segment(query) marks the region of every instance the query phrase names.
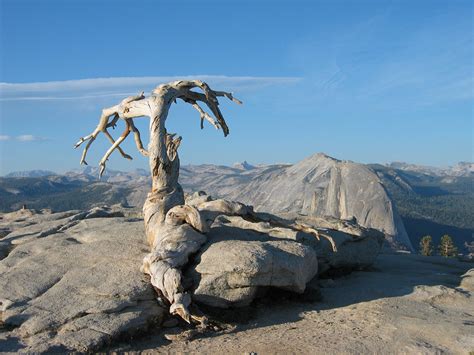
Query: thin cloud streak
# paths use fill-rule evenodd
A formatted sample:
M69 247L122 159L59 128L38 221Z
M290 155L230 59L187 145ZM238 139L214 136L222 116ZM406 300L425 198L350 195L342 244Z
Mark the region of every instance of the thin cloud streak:
M122 93L100 94L102 93L87 95L69 96L65 97L55 96L25 96L6 98L1 98L0 96L0 101L35 101L58 100L72 100L89 99L109 97L122 97L127 96L134 95L138 92L131 92Z
M298 83L301 79L297 77L258 77L246 76L238 77L211 75L193 75L191 76L167 76L145 77L123 77L99 78L59 81L23 83L0 83L0 101L48 100L90 99L94 98L119 96L135 94L139 91L146 90L151 90L156 86L162 83L170 81L181 80L200 79L214 85L226 88L228 90L254 90L273 85L286 85Z
M16 140L22 142L43 141L48 140L47 138L43 137L36 136L28 134L25 135L20 135L16 137Z
M29 134L23 134L25 135L20 135L15 137L6 135L0 135L0 141L11 141L26 142L45 141L49 140L48 138L44 137L37 136Z

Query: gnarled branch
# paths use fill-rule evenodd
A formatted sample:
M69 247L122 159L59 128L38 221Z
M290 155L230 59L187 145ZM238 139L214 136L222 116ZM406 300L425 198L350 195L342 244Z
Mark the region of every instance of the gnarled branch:
M191 301L190 297L182 285L180 269L185 266L190 255L196 252L206 240L207 223L199 211L192 207L184 206L184 193L178 182L179 168L178 148L181 142L181 137L168 133L165 124L171 104L180 99L190 104L200 113L201 129L205 119L217 129L222 128L225 137L229 134L229 129L219 107L218 97L225 97L237 103L242 103L230 93L212 90L207 84L199 80L181 80L157 86L149 97L145 97L143 93L125 98L117 105L104 109L97 127L91 134L81 138L76 144L76 148L87 141L81 157L81 163L87 164L85 160L89 148L100 132L103 132L112 144L100 161L100 177L104 172L108 158L117 149L124 158L132 158L121 149L120 144L133 132L136 145L141 154L149 157L150 170L152 175L152 190L148 195L143 208L146 234L153 251L145 258L142 270L150 275L153 286L161 292L170 304L170 312L179 315L188 322L201 319L190 314L188 307ZM135 126L133 119L144 116L150 117L150 139L148 150L144 149L139 130ZM114 140L107 129L115 127L119 119L125 120L126 128L118 139ZM214 117L204 111L198 102L203 103L208 107ZM191 91L198 88L202 93Z

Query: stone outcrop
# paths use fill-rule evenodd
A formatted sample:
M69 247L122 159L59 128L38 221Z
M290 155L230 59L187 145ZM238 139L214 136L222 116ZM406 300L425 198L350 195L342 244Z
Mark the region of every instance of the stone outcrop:
M262 302L248 310L251 317L249 322L239 324L227 334L206 337L193 341L177 340L165 345L159 338L126 344L112 349L121 353L139 350L145 353L204 353L235 354L242 353L275 354L427 354L469 354L474 348L473 326L474 322L474 290L469 291L468 275L474 276L473 271L467 271L473 265L450 258L403 253L379 255L371 271L355 271L349 276L311 282L311 286L320 284L319 291L322 299L316 303L307 303L309 294L302 297L290 297L281 302ZM247 320L245 310L236 310L226 313L242 320Z
M474 292L474 268L473 268L469 270L462 276L462 280L460 286L460 287L471 292Z
M253 223L246 221L239 216L227 217L221 216L216 219L207 235L208 241L196 258L195 266L191 268L188 275L195 286L193 293L193 299L198 302L215 307L226 308L230 306L247 306L252 302L261 288L272 287L284 289L298 293L303 293L307 283L317 274L318 266L316 252L310 247L298 242L292 238L296 232L281 228L273 228L263 223Z
M93 351L121 336L129 336L142 331L149 325L159 323L165 312L157 303L154 290L139 269L143 257L147 251L144 236L143 221L124 217L109 217L118 214L109 209L103 208L85 212L73 211L61 213L54 213L25 210L2 216L1 225L9 224L14 230L1 240L5 257L0 262L0 301L1 321L8 332L0 332L0 351L22 352L81 351Z
M279 226L269 222L256 222L237 216L229 216L221 215L215 219L209 231L206 235L208 239L195 258L194 265L188 269L187 276L194 286L193 299L210 306L226 308L230 306L236 307L249 305L266 287L276 287L303 294L307 283L318 273L323 274L333 271L346 272L355 269L362 269L372 265L380 251L384 240L384 235L379 231L358 226L354 221L346 221L333 218L301 217L294 222L310 227L324 234L327 238L317 236L283 226L292 224L292 220L286 220ZM187 203L203 206L210 197L201 192L188 197ZM269 220L274 217L264 214L256 214L260 220Z
M57 351L94 351L119 338L143 334L150 325L159 326L168 311L160 306L147 276L140 272L141 261L147 253L143 223L137 210L118 207L109 208L104 206L87 211L71 211L56 213L26 209L0 216L0 227L6 234L0 240L3 256L0 262L0 306L2 327L0 327L0 351L48 352ZM358 226L354 221L308 217L296 220L285 220L262 213L252 215L250 206L241 205L240 215L221 214L227 204L216 200L202 192L188 196L187 203L196 206L212 223L205 243L184 268L184 284L190 291L194 302L221 308L247 306L264 291L273 287L303 294L308 282L319 274L341 269L345 271L369 266L375 260L383 240L383 233ZM313 234L289 228L303 224L322 233L319 239Z
M318 258L319 270L319 275L323 275L327 273L338 272L346 273L352 270L357 270L364 269L371 266L375 261L381 250L384 242L384 234L376 229L367 228L360 226L353 220L341 220L330 217L300 217L301 221L312 226L317 226L317 228L330 236L334 241L337 251L334 251L330 243L326 240L316 241L307 237L306 236L305 243L311 245L316 252Z

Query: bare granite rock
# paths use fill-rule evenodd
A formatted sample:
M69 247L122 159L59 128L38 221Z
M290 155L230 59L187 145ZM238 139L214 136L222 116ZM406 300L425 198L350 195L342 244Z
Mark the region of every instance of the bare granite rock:
M8 245L8 254L0 263L0 307L3 326L10 331L0 333L0 351L46 352L55 351L93 351L121 336L128 336L144 330L150 324L155 324L161 321L164 311L156 302L154 290L139 269L143 256L148 252L144 240L143 220L131 220L121 217L112 218L103 216L116 214L105 208L84 212L75 211L56 214L20 211L16 216L10 214L2 217L15 225L27 224L22 228L18 228L1 240L4 245ZM27 213L29 221L20 221Z
M160 324L166 311L159 306L156 295L147 278L139 269L143 258L148 252L142 219L129 217L135 213L119 207L102 207L87 211L75 211L61 212L23 210L1 215L0 228L8 229L9 233L0 240L4 256L0 263L0 306L2 326L0 330L0 351L48 352L55 351L94 351L120 338L143 333L151 325ZM383 241L383 233L358 226L354 221L344 221L333 218L301 217L298 222L315 228L321 233L319 240L315 235L275 224L274 220L267 222L266 214L256 214L262 219L258 222L238 216L212 216L213 222L204 245L186 268L184 285L193 291L192 297L197 302L223 308L249 305L262 291L274 287L301 293L305 290L307 283L320 272L324 273L334 269L360 269L373 263ZM189 197L189 201L206 208L210 217L213 213L211 198L201 192Z
M469 270L463 275L462 276L462 280L460 286L462 288L471 292L474 292L474 268L473 268Z
M256 296L261 287L276 287L299 293L304 292L306 285L317 273L317 259L315 251L311 248L290 239L278 238L273 238L269 235L246 227L247 222L240 217L221 217L215 221L208 235L208 243L197 256L197 264L190 272L193 282L197 287L193 293L193 300L215 307L226 308L230 306L248 306Z
M356 271L346 276L324 281L321 290L322 300L318 302L305 302L300 299L269 304L262 302L248 310L252 316L250 321L238 322L227 332L221 332L192 341L183 340L163 341L162 331L138 342L124 344L109 350L120 352L131 352L179 354L209 353L226 354L380 354L470 354L474 349L473 327L474 323L474 292L466 290L467 274L473 275L472 271L467 272L471 265L454 259L432 256L428 257L404 253L380 254L371 270ZM245 314L244 310L237 310L236 314Z
M384 234L376 229L362 227L353 220L341 220L329 217L300 217L298 220L316 228L322 232L330 236L334 241L337 251L334 251L330 243L326 240L321 238L321 241L316 241L305 235L304 243L313 247L317 254L319 267L319 274L321 275L332 272L337 272L341 271L347 273L348 271L364 269L373 265L382 248L384 241Z
M193 293L193 300L207 305L221 308L247 306L254 300L260 288L273 287L285 289L299 293L303 293L307 283L317 274L317 261L316 254L312 249L301 244L290 241L247 241L232 240L213 243L200 257L200 262L194 270L199 274L200 278L197 289Z
M384 240L384 234L378 231L361 227L352 222L333 219L317 219L325 228L319 229L316 222L312 226L322 231L335 242L336 252L327 238L317 239L314 235L281 227L276 227L264 222L255 223L238 216L221 216L216 219L207 235L209 240L197 255L194 267L190 268L187 275L196 287L193 293L193 300L207 305L222 308L248 306L259 293L259 290L269 287L276 287L303 294L307 283L319 272L323 273L336 269L348 270L359 269L372 265L380 251ZM338 231L337 227L345 231Z

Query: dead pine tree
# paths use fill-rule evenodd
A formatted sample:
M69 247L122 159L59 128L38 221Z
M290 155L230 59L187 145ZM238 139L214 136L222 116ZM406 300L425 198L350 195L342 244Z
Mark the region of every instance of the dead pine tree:
M110 155L116 150L126 159L132 158L121 149L120 144L133 132L137 148L144 156L148 156L152 182L152 190L148 195L143 208L145 227L147 239L153 251L146 257L142 270L150 275L152 284L170 304L170 312L179 315L189 322L191 316L188 310L190 298L181 285L181 275L180 268L187 263L189 255L197 251L206 239L204 235L208 227L194 207L184 205L184 193L178 181L180 167L178 153L181 137L168 133L165 125L170 107L179 100L191 105L199 113L201 130L206 120L217 129L221 129L226 137L229 133L229 129L219 107L218 97L225 97L236 103L241 104L231 93L212 90L205 82L198 80L180 80L157 86L149 97L145 97L143 92L135 96L127 97L117 105L103 109L98 126L91 134L81 138L76 144L76 148L86 143L80 160L81 164L87 164L85 159L89 148L98 135L102 132L112 144L99 163L101 177L106 167L106 163ZM150 121L150 139L147 150L144 148L139 131L134 124L134 119L140 117L148 117ZM125 121L125 130L116 141L107 130L116 126L119 119ZM204 110L203 105L207 107L212 115Z
M152 285L168 304L170 313L178 315L188 322L195 321L202 324L206 318L190 313L191 296L183 286L181 270L188 262L190 256L196 253L207 240L205 235L213 221L218 215L240 216L253 222L266 222L273 226L282 227L311 234L318 240L322 237L328 240L331 244L333 251L337 250L334 240L329 236L311 227L295 221L281 219L274 216L258 215L253 208L234 201L216 200L206 202L196 208L185 204L184 193L178 181L180 167L178 153L181 137L168 133L165 124L171 105L179 100L189 104L198 111L200 118L200 128L204 127L205 120L217 129L221 129L226 137L229 133L229 129L219 108L218 97L225 97L236 103L241 104L231 93L213 90L205 83L199 80L182 80L160 85L154 89L151 96L145 97L143 92L136 96L128 97L117 105L104 109L97 127L91 134L81 138L76 144L76 148L87 142L81 157L81 163L85 165L88 149L101 132L110 140L111 146L100 161L100 176L104 171L109 157L116 149L126 159L132 158L121 149L120 144L133 132L137 148L143 155L148 156L152 182L152 187L143 206L143 211L146 235L151 251L144 259L141 270L150 275ZM150 139L147 150L144 148L140 133L133 120L139 117L150 117ZM125 130L116 141L110 134L108 129L115 126L119 120L125 121ZM212 115L203 110L204 105L208 108Z

